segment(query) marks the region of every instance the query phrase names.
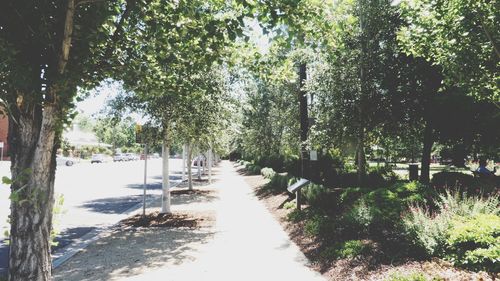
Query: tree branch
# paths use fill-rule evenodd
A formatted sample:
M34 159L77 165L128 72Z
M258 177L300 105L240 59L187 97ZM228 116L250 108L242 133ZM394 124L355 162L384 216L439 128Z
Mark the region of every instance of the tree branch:
M76 5L75 0L68 0L68 3L66 11L66 16L64 26L64 30L61 51L59 55L58 68L59 74L63 74L69 57L69 52L71 47L71 43L73 28L73 22L75 11Z
M78 6L84 4L91 4L105 2L110 1L108 0L79 0L76 2L76 6Z

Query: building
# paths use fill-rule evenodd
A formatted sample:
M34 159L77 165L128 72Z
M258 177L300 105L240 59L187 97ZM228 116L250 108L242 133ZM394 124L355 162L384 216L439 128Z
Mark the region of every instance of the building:
M9 155L8 150L7 136L8 136L8 117L0 114L0 143L3 143L3 153L4 159L8 158ZM1 151L1 147L0 149Z

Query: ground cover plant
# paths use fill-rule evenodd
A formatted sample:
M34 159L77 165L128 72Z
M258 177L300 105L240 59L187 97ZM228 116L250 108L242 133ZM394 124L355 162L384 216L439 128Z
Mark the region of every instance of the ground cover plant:
M282 207L288 210L287 220L291 223L300 225L304 234L320 244L315 262L326 263L344 259L374 259L381 263L401 263L412 260L420 261L438 258L450 263L457 267L475 271L484 271L494 274L499 272L500 250L500 203L499 194L483 188L470 188L466 185L446 185L434 188L415 181L410 182L398 180L385 170L389 176L378 184L366 187L330 188L318 183L312 183L301 191L307 204L301 211L297 210L294 202L285 203ZM262 189L272 190L277 194L286 192L287 183L293 183L297 178L285 174L275 173L269 168L264 168L261 172L269 181ZM432 183L464 178L469 180L468 185L480 183L471 177L445 173L441 173ZM386 280L440 280L417 274L401 275L390 275Z

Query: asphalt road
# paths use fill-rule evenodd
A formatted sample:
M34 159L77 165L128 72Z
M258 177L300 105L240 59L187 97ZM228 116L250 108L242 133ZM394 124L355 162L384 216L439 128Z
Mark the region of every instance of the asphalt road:
M58 244L53 250L59 249L69 244L76 239L97 228L104 228L114 224L125 217L123 213L142 201L144 169L144 161L134 161L130 162L112 162L99 164L79 163L71 167L57 166L55 189L56 198L63 195L62 213L56 214L55 226L61 233L56 240ZM148 196L161 197L161 159L148 160ZM9 187L0 184L0 235L0 239L4 237L4 233L8 228L7 218L10 212L9 203ZM182 164L182 159L170 159L171 183L180 182L180 172ZM0 273L6 269L8 262L8 246L1 242L0 247ZM9 175L9 162L0 162L0 177Z

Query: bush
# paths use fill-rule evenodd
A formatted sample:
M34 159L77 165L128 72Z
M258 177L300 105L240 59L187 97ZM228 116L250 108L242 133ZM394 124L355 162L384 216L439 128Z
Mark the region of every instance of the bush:
M369 232L370 225L372 225L374 219L374 215L373 206L369 206L364 199L360 199L345 213L341 219L341 224L346 231L351 234L368 234Z
M474 185L474 177L460 172L440 172L433 174L432 178L431 183L434 187L441 188L445 187L448 188L466 188Z
M468 196L464 193L446 191L445 195L440 195L436 203L437 210L431 211L426 208L417 205L413 205L408 213L403 216L402 221L410 243L418 250L426 256L439 256L450 260L456 264L475 270L479 269L499 271L498 264L500 260L499 238L500 234L500 200L497 194L486 198L475 196Z
M323 209L327 208L329 203L331 203L328 195L329 193L328 189L322 185L311 183L308 186L302 189L302 193L305 199L309 204L309 205L317 207Z
M291 175L296 177L300 176L301 172L300 171L300 159L298 155L289 155L285 158L284 163L284 167L286 172Z
M276 171L281 172L284 170L284 156L280 155L270 155L272 156L267 156L258 158L256 162L259 166L265 167L269 167Z
M276 172L271 168L262 168L260 172L263 177L267 179L271 179L275 176Z
M500 272L500 216L492 214L478 214L473 217L466 218L462 217L456 217L452 220L449 232L449 236L446 240L449 254L446 257L457 265L469 268L475 270L485 270L495 272Z
M295 209L287 215L287 220L293 222L297 223L298 222L302 221L302 220L306 219L307 216L305 212L297 209Z
M400 216L401 212L407 208L408 202L421 203L426 202L426 198L420 194L423 193L423 186L416 182L408 183L397 183L389 187L372 190L364 188L349 188L343 191L340 195L340 202L344 205L353 205L344 214L342 219L346 230L355 233L367 234L369 233L378 235L385 231L397 231L399 227Z
M343 156L341 155L340 150L336 149L331 149L324 155L320 157L318 163L319 175L325 185L330 186L328 187L335 186L340 186L340 175L345 173L345 161Z
M370 247L361 240L349 240L344 242L335 244L324 249L320 254L321 258L328 260L343 258L353 258L362 255L370 250Z
M309 236L324 238L332 235L335 231L334 224L329 217L321 214L316 214L309 218L306 222L304 226L304 233Z
M268 184L267 183L267 188L276 192L282 192L286 191L287 188L290 180L290 178L288 175L284 174L275 173Z

